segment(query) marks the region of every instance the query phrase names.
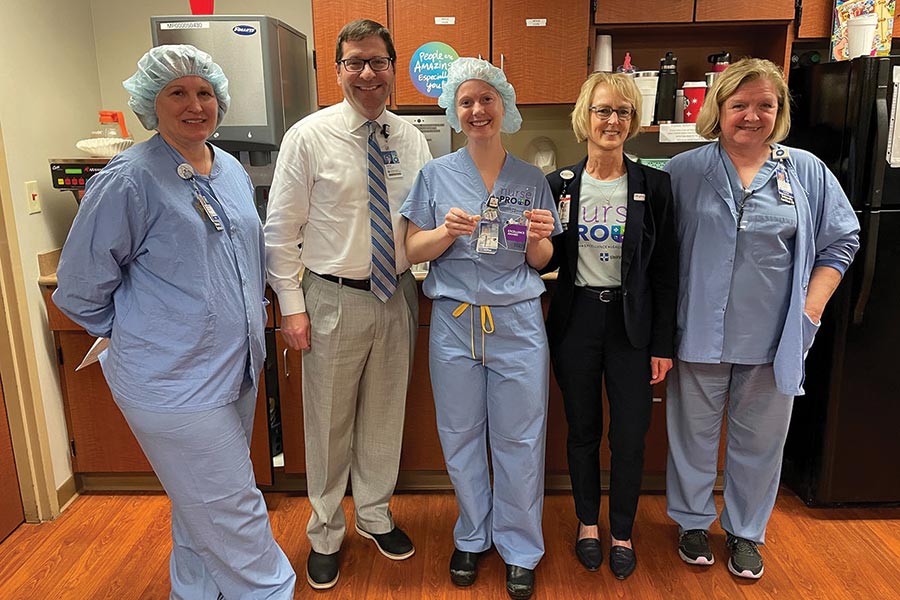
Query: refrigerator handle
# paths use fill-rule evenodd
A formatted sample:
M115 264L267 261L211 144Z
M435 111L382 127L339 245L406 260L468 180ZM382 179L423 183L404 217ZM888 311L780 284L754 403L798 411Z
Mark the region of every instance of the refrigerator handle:
M874 209L880 208L887 157L888 134L890 126L887 102L888 89L886 83L879 82L875 95L875 141L875 153L873 157L873 167L867 193L866 205Z
M866 234L866 246L862 249L864 257L862 279L859 295L853 311L853 325L862 325L865 310L871 293L876 263L880 217L879 212L864 212L864 221L860 230Z

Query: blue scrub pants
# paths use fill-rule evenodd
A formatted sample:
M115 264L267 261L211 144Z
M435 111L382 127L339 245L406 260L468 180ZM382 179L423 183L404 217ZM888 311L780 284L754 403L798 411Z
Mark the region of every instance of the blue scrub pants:
M457 318L452 315L460 302L443 299L435 300L432 308L429 364L436 408L437 425L446 463L456 494L460 514L454 530L454 544L461 551L481 552L489 549L493 543L506 564L534 569L545 552L541 526L544 491L544 463L549 367L549 356L540 300L536 298L504 307L491 307L495 332L482 334L480 307L472 306ZM489 442L494 484L492 493L488 457Z
M722 528L734 535L762 544L765 540L765 529L775 504L780 478L783 450L788 430L794 397L783 394L776 389L773 365L701 364L677 360L667 379L667 428L669 449L667 471L667 513L683 529L708 529L716 517L713 489L717 473L718 450L724 413L727 414L726 452L724 470L724 507L721 517Z
M273 537L263 496L256 486L249 449L257 391L247 378L237 401L215 409L186 413L167 413L153 412L120 404L120 408L168 495L172 506L172 526L173 548L170 558L171 600L214 600L218 598L247 600L254 599L288 600L294 597L295 574L287 558Z

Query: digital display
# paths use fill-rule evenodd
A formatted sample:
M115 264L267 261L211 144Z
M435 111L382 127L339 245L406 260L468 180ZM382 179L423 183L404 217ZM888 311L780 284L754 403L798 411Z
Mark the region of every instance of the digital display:
M81 175L83 174L83 170L79 168L66 168L65 170L65 174L68 175Z

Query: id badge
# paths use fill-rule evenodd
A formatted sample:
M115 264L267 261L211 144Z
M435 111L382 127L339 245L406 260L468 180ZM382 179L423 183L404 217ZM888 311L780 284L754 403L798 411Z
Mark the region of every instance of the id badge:
M778 192L782 202L793 206L795 203L791 185L787 177L787 171L782 161L781 161L776 169L776 180Z
M571 200L571 194L566 194L561 196L560 195L557 211L563 230L568 229Z
M197 199L201 207L209 220L217 231L224 231L224 227L222 224L221 219L213 207L205 198L202 194L197 194Z
M399 156L397 152L393 150L382 151L382 157L384 165L386 178L393 179L402 177L402 173Z
M506 249L519 252L525 252L527 244L528 224L518 219L509 219L505 224L503 228L503 235Z
M499 225L496 221L490 222L480 221L478 225L478 235L476 248L476 252L483 254L496 254L499 244Z

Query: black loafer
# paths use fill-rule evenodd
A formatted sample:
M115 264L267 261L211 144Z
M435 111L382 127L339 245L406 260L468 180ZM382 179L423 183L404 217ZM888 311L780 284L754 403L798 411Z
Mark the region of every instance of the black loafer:
M311 549L307 563L307 581L312 588L319 590L329 589L335 585L339 577L339 552L328 554L322 554Z
M451 582L455 585L461 587L466 587L470 586L475 582L477 575L477 563L482 553L468 552L462 551L458 549L454 549L449 566Z
M578 559L585 568L590 571L597 571L602 562L602 548L599 540L595 538L583 538L575 542L575 552Z
M636 556L633 549L622 546L612 546L609 555L609 563L610 569L617 579L624 580L633 573L636 567Z
M506 564L506 589L509 596L514 600L527 600L532 596L534 587L534 570L518 566Z
M414 554L415 549L410 539L400 528L395 526L391 531L383 534L373 534L361 529L357 523L355 526L357 533L363 537L374 541L380 552L385 556L393 560L403 560L410 557Z

